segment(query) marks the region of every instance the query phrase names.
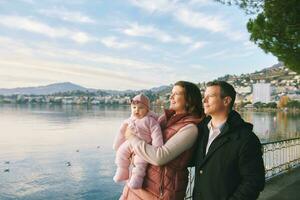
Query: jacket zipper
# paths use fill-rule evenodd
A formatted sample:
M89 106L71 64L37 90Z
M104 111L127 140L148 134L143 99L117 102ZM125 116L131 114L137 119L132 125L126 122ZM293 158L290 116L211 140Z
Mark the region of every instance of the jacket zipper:
M163 189L164 175L164 168L163 166L160 174L160 183L159 190L160 194L159 198L162 199L163 199L163 193L164 187Z

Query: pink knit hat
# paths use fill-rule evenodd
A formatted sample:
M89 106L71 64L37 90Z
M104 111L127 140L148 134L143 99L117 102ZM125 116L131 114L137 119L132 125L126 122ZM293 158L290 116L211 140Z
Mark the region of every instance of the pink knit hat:
M149 110L150 106L150 102L148 97L143 94L138 94L140 95L136 95L131 101L131 104L134 104L141 103L147 107Z

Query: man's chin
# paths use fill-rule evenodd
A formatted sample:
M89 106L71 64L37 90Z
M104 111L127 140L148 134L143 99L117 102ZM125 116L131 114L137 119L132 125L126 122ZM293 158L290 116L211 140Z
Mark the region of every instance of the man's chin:
M211 113L208 111L204 111L205 116L206 115L210 115Z

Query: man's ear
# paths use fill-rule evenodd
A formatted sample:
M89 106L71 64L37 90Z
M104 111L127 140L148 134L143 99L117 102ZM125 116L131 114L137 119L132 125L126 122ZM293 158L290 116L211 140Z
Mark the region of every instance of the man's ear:
M225 106L229 106L232 101L232 98L230 96L226 96L225 98L224 96L224 102Z

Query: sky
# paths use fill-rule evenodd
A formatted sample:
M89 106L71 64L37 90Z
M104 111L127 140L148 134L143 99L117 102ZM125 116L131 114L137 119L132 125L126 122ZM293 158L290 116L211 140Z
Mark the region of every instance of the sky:
M179 80L184 80L196 83L209 81L227 74L234 74L251 73L273 65L277 63L277 58L269 54L265 54L262 50L249 40L250 35L247 31L246 24L250 17L237 7L223 5L212 0L74 0L70 1L58 0L0 0L0 88L10 88L46 85L59 82L71 82L88 88L124 90L129 89L147 89L164 85L169 85Z

